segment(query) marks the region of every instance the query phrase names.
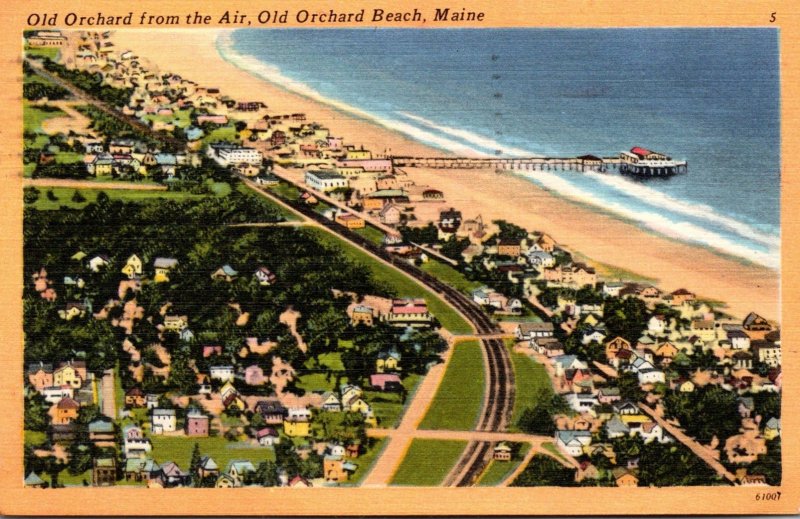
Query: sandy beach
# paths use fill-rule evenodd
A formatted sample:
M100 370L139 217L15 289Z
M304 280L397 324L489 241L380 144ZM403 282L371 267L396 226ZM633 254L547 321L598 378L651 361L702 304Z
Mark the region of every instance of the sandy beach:
M433 186L443 191L448 202L461 210L465 218L481 215L484 220L505 219L532 230L546 231L569 250L578 252L594 261L657 279L661 289L672 290L683 287L696 292L699 297L726 302L728 313L743 318L749 311L756 311L768 319L779 320L779 275L777 271L728 259L706 249L655 236L636 226L588 209L556 196L513 174L473 170L466 171L407 169L417 184ZM113 36L118 48L131 50L163 72L173 72L206 86L220 88L221 92L243 101L264 101L272 113L305 112L309 119L329 127L334 135L342 136L348 144L363 145L377 154L444 155L442 151L430 148L370 122L358 119L287 91L247 73L221 58L215 47L216 30L176 30L174 36L168 38L165 31L153 32L141 31L117 31Z

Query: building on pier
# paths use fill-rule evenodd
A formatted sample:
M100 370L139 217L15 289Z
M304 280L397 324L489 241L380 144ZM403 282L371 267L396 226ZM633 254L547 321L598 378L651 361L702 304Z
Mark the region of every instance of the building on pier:
M620 155L620 163L619 168L621 173L639 176L669 176L678 173L685 173L687 170L687 162L674 160L670 157L662 153L652 151L639 147L634 147L628 152L622 152Z

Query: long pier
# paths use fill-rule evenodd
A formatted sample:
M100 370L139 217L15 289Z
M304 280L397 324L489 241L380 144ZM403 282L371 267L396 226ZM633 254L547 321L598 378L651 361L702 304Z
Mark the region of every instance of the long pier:
M441 169L483 169L533 171L617 172L639 176L662 176L687 172L688 164L684 161L673 161L669 159L661 161L643 161L639 164L631 164L623 160L620 156L604 157L587 155L576 157L533 157L511 158L475 157L423 157L393 156L389 157L394 167Z
M515 158L470 157L421 157L391 156L394 167L415 167L435 169L485 169L543 171L567 170L578 171L617 171L622 161L619 157L594 157L590 159L582 157L537 157Z

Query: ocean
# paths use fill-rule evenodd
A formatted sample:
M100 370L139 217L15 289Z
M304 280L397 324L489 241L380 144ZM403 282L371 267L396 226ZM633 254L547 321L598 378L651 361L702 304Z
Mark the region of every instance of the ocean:
M222 57L255 75L359 117L368 119L439 149L466 156L574 156L586 154L612 156L638 145L689 163L689 174L643 181L613 173L536 172L516 173L559 195L587 204L668 237L709 247L722 253L776 269L780 266L780 104L778 31L770 29L701 29L282 29L247 29L221 34L217 45Z

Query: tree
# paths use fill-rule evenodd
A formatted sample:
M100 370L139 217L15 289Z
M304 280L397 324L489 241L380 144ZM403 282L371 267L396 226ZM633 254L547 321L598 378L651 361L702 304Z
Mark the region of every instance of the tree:
M71 197L72 202L77 203L82 203L86 201L86 198L81 194L79 190L76 189L73 194L72 199Z
M511 486L523 487L538 486L550 486L569 487L576 486L575 479L576 470L565 467L558 462L547 456L537 454L533 456L529 464L511 484Z
M614 298L607 299L604 308L604 320L610 336L620 336L628 340L632 345L636 343L646 327L648 318L646 304L637 298L629 297L624 299Z
M59 199L55 194L53 190L54 189L49 189L46 193L47 199L51 201L58 201Z
M631 372L625 371L620 373L617 379L617 386L619 389L621 398L635 402L640 401L645 393L641 389L637 375Z
M531 434L552 435L555 431L555 426L552 417L546 408L540 405L527 408L522 414L518 421L518 426L525 432Z
M192 484L195 488L201 486L201 480L200 475L198 470L200 466L201 458L201 454L199 445L196 441L193 448L191 459L189 471L192 479Z
M45 431L49 422L48 407L44 397L37 392L32 392L25 398L24 415L24 429L34 431Z
M23 189L23 200L25 204L33 204L38 200L40 195L40 191L36 188L32 186L28 186Z
M183 349L179 349L173 353L171 362L169 375L167 381L168 386L183 394L191 394L195 388L196 382L196 376L190 364L190 358L188 352Z
M268 460L260 463L258 466L254 477L254 481L259 484L266 487L274 487L279 485L278 474L278 465L272 461Z

